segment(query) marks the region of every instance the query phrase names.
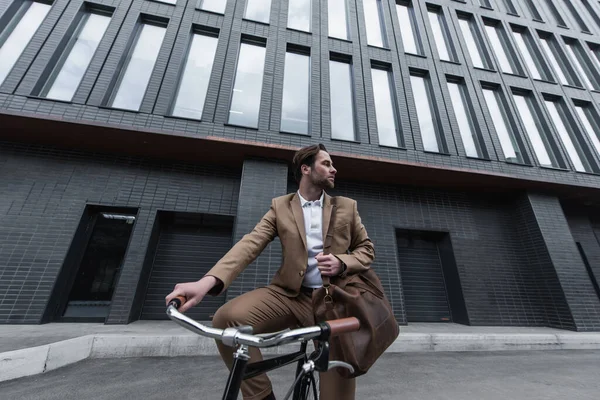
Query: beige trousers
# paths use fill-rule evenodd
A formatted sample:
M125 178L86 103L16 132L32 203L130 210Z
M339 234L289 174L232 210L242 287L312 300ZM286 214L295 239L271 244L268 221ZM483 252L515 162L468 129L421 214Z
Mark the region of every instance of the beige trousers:
M296 298L288 297L266 287L257 289L237 297L223 305L216 313L212 322L214 327L222 329L229 327L243 325L250 325L254 327L253 333L259 333L274 332L288 328L314 325L311 296L301 292ZM321 400L355 400L355 379L345 379L334 370L324 373L320 373L320 382L319 386ZM272 390L271 382L267 376L264 374L253 378L243 381L241 387L244 400L260 400L267 396ZM233 349L217 341L218 349L227 366L231 368L233 361ZM263 360L259 348L249 347L250 363ZM292 381L290 376L290 386Z

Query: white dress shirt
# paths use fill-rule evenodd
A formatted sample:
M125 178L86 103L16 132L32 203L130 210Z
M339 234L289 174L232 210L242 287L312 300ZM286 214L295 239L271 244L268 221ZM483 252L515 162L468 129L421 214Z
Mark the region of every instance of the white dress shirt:
M316 255L323 251L322 223L324 192L322 192L320 199L315 201L308 201L303 198L299 191L298 192L303 212L308 256L307 265L307 269L304 277L303 286L314 288L321 287L322 283L321 273L317 267Z

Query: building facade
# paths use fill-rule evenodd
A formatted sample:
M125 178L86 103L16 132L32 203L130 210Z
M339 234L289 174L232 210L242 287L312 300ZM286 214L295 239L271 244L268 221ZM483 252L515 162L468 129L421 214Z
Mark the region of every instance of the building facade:
M470 325L544 326L583 331L600 331L600 3L591 1L543 0L284 0L0 0L0 323L42 323L54 321L102 321L113 324L164 317L164 297L177 282L198 279L267 212L271 198L297 190L290 171L291 155L299 147L324 142L339 170L334 194L356 198L361 216L376 249L375 268L386 289L399 322L453 322ZM276 239L223 296L208 299L190 314L206 321L225 300L267 283L279 267L282 248Z

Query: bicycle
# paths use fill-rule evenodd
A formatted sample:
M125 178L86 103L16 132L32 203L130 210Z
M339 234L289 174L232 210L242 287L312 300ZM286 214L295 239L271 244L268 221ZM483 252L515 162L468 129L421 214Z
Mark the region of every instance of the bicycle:
M206 326L184 315L177 310L186 300L182 297L176 297L168 304L166 312L169 318L181 326L197 334L222 341L226 345L234 348L234 359L223 394L222 400L237 400L242 381L285 366L297 362L295 379L283 400L287 400L293 392L292 400L301 400L318 399L317 388L317 382L314 376L314 371L321 372L340 367L348 369L352 374L354 370L352 366L342 361L329 361L329 338L346 333L357 331L360 327L360 321L353 317L327 321L313 326L294 329L288 329L278 332L252 335L252 326L241 326L229 328L223 330ZM248 346L263 348L274 347L295 342L301 342L300 351L249 364ZM315 349L309 356L307 352L307 344L309 340L315 340Z

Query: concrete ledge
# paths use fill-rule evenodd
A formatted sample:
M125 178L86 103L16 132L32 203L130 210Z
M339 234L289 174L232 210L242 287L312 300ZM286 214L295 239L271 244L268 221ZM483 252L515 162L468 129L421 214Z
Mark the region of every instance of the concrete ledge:
M135 334L93 334L30 348L0 353L0 382L37 374L62 367L89 358L163 357L192 356L214 356L218 355L214 340L194 335L169 335ZM600 333L434 333L409 333L402 333L386 352L390 353L415 352L515 351L544 350L579 350L600 349ZM278 348L266 349L263 353L269 355L288 353L298 349L298 345L287 345Z

